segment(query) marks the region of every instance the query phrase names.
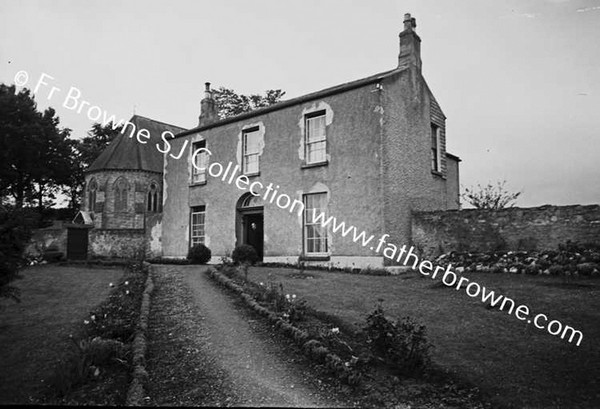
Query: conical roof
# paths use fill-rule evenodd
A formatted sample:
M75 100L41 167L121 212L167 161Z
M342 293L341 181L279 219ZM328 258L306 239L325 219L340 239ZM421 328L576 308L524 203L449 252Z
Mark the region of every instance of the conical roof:
M103 170L142 170L163 173L163 154L157 149L156 144L163 145L161 136L165 131L169 131L176 135L186 129L157 121L137 115L134 115L129 122L135 126L135 130L130 138L132 126L128 124L125 133L119 133L116 137L96 159L86 171L89 172ZM147 140L142 138L146 143L141 143L137 140L136 135L142 129L146 129L151 137Z

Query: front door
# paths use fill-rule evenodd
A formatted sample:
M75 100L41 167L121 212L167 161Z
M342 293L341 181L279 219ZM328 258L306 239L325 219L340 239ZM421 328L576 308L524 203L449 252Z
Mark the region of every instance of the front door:
M255 214L247 214L243 216L244 218L243 224L244 228L244 244L250 245L254 247L261 261L263 257L263 213L257 213Z

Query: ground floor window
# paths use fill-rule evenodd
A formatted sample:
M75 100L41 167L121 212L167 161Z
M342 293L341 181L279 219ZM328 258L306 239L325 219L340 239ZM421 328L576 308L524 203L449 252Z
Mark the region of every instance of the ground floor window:
M205 206L191 207L190 235L190 246L194 247L193 246L197 244L205 244Z
M326 193L316 193L303 195L305 208L304 217L304 251L306 255L312 255L316 256L327 255L328 251L328 233L327 228L323 227L320 222L316 222L314 219L315 212L317 215L321 212L326 215L327 211L327 197Z

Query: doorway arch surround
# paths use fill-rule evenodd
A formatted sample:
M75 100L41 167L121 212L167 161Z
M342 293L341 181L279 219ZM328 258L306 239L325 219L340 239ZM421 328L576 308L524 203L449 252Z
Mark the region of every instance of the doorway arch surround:
M257 252L260 260L263 260L264 242L264 204L262 198L254 195L250 193L246 193L240 197L236 205L236 216L235 220L236 226L236 246L244 244L253 246Z

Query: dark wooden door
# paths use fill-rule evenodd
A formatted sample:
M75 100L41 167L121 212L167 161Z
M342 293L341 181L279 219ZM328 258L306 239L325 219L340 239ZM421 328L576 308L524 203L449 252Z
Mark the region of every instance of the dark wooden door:
M69 228L67 238L67 258L71 260L87 260L88 242L88 228Z
M263 257L263 214L249 214L244 216L245 221L244 225L245 231L245 243L254 247L258 254L261 261Z

